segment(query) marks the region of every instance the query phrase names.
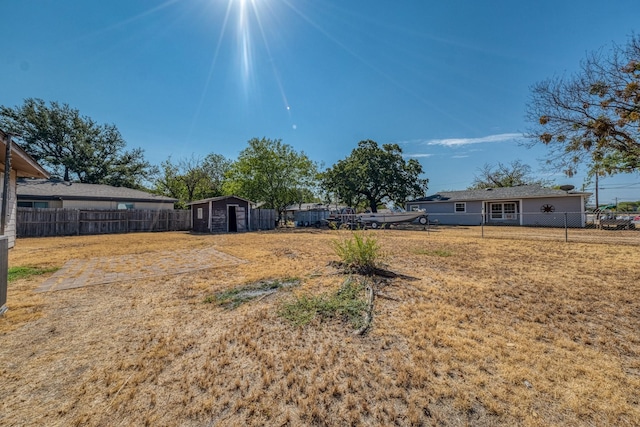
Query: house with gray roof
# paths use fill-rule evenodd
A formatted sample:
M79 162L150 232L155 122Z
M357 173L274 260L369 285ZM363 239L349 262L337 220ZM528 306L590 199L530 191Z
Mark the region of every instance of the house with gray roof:
M427 213L430 221L448 225L479 225L484 224L533 226L553 226L562 227L566 225L570 227L585 227L585 210L586 200L591 193L568 191L542 187L538 185L527 185L525 186L493 188L477 190L445 191L411 201L406 204L407 210L424 209Z
M90 210L142 209L151 210L173 209L177 199L133 189L99 184L89 184L70 182L53 179L19 179L17 183L17 199L18 207L45 208L60 208Z

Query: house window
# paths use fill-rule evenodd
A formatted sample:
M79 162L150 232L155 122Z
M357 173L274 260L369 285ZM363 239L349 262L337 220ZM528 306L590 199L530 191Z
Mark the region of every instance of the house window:
M517 205L513 201L508 203L492 203L490 211L491 219L498 220L513 220L517 219Z
M134 204L132 203L118 203L117 208L119 210L130 210L134 209Z
M504 204L503 205L504 215L505 219L512 220L512 219L516 219L516 204L514 203L506 203Z
M49 202L38 202L24 201L20 201L18 202L17 203L17 207L36 208L48 208L49 206Z
M199 220L203 219L203 208L197 208L197 219L199 219Z
M455 212L458 213L465 213L466 211L466 203L464 202L457 202L459 203L455 203Z

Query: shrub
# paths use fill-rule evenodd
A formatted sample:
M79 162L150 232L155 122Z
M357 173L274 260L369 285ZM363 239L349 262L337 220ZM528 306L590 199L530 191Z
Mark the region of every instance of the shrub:
M332 248L341 260L343 267L351 272L368 275L373 274L377 267L381 254L381 248L376 238L366 234L363 230L353 232L350 238L332 241Z

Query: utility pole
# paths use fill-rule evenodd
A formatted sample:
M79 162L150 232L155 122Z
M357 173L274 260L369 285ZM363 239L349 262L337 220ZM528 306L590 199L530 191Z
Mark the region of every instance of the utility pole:
M597 170L596 169L595 178L595 199L596 209L600 208L599 207L599 197L598 193L599 189L599 182L598 184L599 174Z

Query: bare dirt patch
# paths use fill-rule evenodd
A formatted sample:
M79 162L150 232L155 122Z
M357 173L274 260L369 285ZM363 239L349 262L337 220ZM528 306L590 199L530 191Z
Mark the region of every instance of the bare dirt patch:
M190 249L184 248L178 251L162 251L150 253L143 253L86 259L73 259L68 261L38 288L36 292L41 292L76 288L86 286L112 283L195 272L196 271L235 265L244 261L209 247L210 248Z
M19 240L10 255L10 266L59 267L69 260L136 254L152 259L165 250L185 251L210 247L248 262L182 274L126 280L121 282L48 293L34 293L48 276L36 276L9 284L9 312L0 321L0 424L5 425L325 425L639 425L640 408L640 252L619 245L513 240L489 240L446 229L436 233L396 230L378 230L387 268L399 275L385 286L386 298L377 299L372 328L364 337L354 337L350 326L338 321L296 328L276 315L283 301L303 293L316 294L339 287L345 278L328 264L336 259L329 242L350 232L274 232L205 236L177 233L139 234ZM280 290L267 298L247 302L232 310L204 302L207 296L256 282L296 277L301 285Z

